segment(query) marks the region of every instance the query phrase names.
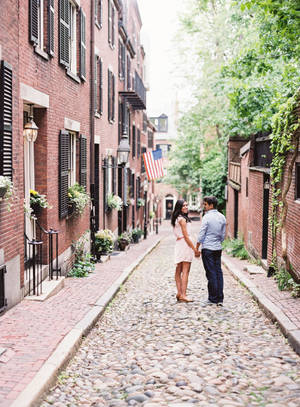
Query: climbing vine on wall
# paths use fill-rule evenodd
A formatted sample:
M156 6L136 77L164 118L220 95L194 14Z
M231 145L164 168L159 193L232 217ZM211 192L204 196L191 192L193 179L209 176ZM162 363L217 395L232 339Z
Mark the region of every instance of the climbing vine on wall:
M299 141L299 128L300 122L296 110L300 102L300 90L298 90L294 96L290 98L280 107L279 112L273 116L272 130L271 149L273 156L271 170L272 196L272 211L270 219L270 223L272 234L272 267L278 271L276 247L276 240L279 230L281 233L282 257L285 262L286 269L292 276L296 282L300 282L299 278L292 268L287 252L286 224L286 220L288 208L287 196L291 183L294 165L298 153ZM290 153L292 153L291 159L288 164L286 178L283 174L287 164L287 159Z

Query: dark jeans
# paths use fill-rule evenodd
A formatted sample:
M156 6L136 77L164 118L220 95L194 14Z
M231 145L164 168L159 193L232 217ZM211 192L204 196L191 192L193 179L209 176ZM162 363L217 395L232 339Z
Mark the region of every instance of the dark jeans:
M222 250L216 250L202 249L201 254L202 252L202 259L204 267L206 272L206 276L208 281L208 300L214 303L218 303L223 302L224 297L223 292L223 275L221 267L221 256Z

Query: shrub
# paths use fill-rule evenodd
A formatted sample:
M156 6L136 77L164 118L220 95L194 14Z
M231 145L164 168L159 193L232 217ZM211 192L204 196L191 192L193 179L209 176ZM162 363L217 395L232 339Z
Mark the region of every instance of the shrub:
M223 248L225 252L234 257L236 257L245 260L250 258L249 254L245 248L244 243L242 239L236 238L238 239L226 239L223 243Z
M75 257L75 261L73 266L71 270L68 274L68 276L73 277L86 277L90 272L94 270L95 267L92 258L91 254L86 252L85 249L85 243L89 240L85 237L81 237L78 241L72 242L72 247L74 251Z
M98 253L110 253L113 251L113 247L115 239L113 232L108 229L98 231L95 235L95 243Z
M119 235L117 240L119 241L117 242L121 241L125 241L129 244L131 241L131 234L127 232L124 232L120 235Z
M120 211L122 210L123 202L121 198L117 195L114 195L110 193L107 196L107 207L110 209L117 209L115 210Z
M145 204L145 200L142 198L138 198L137 203L137 207L139 208L144 206Z

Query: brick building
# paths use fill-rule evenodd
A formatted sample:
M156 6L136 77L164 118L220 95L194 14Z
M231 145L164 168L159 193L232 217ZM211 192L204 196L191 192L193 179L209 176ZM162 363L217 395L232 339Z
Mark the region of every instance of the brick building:
M271 197L272 191L270 187L270 168L272 160L272 155L270 151L270 136L258 135L248 140L230 139L228 143L228 178L226 211L227 225L227 235L232 238L239 236L244 240L246 247L252 255L262 260L266 268L270 266L273 248L276 248L278 258L282 263L281 238L279 232L276 242L272 242L272 236L269 223L269 218L271 214ZM299 260L300 244L298 229L299 229L300 207L300 149L293 170L292 180L287 199L288 203L287 226L287 250L292 266L300 276L300 264ZM285 182L287 178L287 169L291 156L289 156L284 175Z
M103 228L110 228L116 235L133 227L147 225L150 211L153 205L153 186L147 182L140 155L147 149L154 130L149 123L146 113L146 89L144 85L144 61L145 53L140 41L141 20L136 0L28 0L22 6L11 0L3 0L1 7L5 14L0 29L1 90L0 99L0 174L13 180L15 195L12 206L12 212L8 212L4 201L0 201L0 310L13 305L22 299L29 291L32 282L33 246L35 246L44 278L49 269L67 274L72 260L72 243L84 235L89 240L90 230L94 231ZM80 184L92 198L80 216L71 216L68 193L68 188L76 183ZM43 209L33 217L27 215L30 211L30 189L46 196L52 209ZM131 152L129 162L123 165L117 161L117 152L120 140L128 135ZM107 204L108 194L115 194L121 197L124 203L122 212L110 211ZM145 209L137 207L139 197L147 198ZM32 129L35 125L37 130L23 131L26 126ZM23 202L26 210L24 215Z

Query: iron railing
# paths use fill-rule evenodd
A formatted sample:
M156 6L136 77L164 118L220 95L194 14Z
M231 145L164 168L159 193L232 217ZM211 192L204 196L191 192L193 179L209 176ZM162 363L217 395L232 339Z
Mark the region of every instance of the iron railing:
M28 295L38 295L42 294L42 279L43 281L42 270L43 266L42 261L42 248L43 242L35 239L30 240L24 232L25 242L25 276L28 283Z
M57 280L59 275L61 276L61 268L58 267L58 248L59 250L58 241L58 237L59 231L52 228L47 230L42 227L36 219L36 225L38 226L36 234L37 236L37 240L43 241L44 245L42 254L43 254L42 260L43 264L48 264L48 272L49 280L53 280L54 272ZM48 245L48 253L46 248Z
M7 305L7 301L5 297L5 279L6 267L7 266L4 265L0 266L0 313L3 312Z

